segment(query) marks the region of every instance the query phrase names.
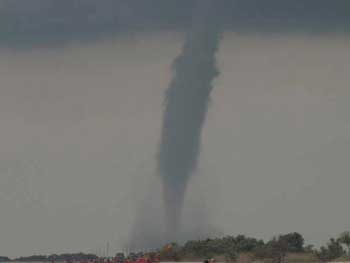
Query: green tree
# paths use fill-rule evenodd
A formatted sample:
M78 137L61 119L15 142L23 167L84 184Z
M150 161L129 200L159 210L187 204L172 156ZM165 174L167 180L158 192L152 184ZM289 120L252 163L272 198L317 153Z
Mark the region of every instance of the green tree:
M339 241L334 239L335 238L331 238L327 245L327 247L322 246L320 249L321 250L316 251L316 256L323 262L327 262L335 259L340 257L344 255L344 250L342 246Z
M278 239L274 239L270 244L272 250L271 250L273 254L274 262L278 263L282 263L285 262L285 258L287 254L289 247L288 241L282 236L281 235Z
M304 250L304 239L302 235L296 232L292 233L280 236L280 239L282 239L287 243L288 251L289 252L303 252Z
M342 244L344 244L347 248L348 255L350 256L350 232L346 231L348 232L343 232L338 239L338 241Z
M318 259L322 262L329 262L327 261L331 260L328 249L326 247L322 246L320 249L315 251L315 253Z
M288 245L287 241L283 236L279 236L274 238L267 243L267 244L262 247L257 248L254 252L255 257L262 260L269 259L273 261L271 262L277 263L281 263L285 262L285 260L288 250Z

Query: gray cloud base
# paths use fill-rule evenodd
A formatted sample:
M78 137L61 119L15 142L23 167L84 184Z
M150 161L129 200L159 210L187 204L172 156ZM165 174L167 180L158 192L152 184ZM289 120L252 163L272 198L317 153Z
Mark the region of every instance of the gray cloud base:
M104 37L131 31L142 32L146 30L180 30L190 24L194 4L194 0L169 0L165 1L161 0L138 1L134 0L106 0L102 1L92 0L30 0L26 1L16 0L1 0L0 5L0 41L4 44L16 44L20 45L58 43L74 40L86 40ZM249 30L258 31L297 31L318 32L347 31L350 24L350 2L345 0L336 0L332 1L324 0L287 0L283 1L273 0L260 1L256 0L240 0L234 1L222 0L227 7L224 12L228 12L226 24L228 29L243 31Z

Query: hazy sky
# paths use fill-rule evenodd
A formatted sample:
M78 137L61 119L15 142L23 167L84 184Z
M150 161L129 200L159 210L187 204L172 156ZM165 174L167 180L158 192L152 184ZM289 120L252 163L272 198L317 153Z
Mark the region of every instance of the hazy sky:
M109 241L113 248L123 246L128 240L140 206L147 206L155 215L151 229L159 223L163 212L156 208L161 204L160 186L155 173L155 158L160 134L163 94L171 78L170 65L180 50L184 35L168 29L134 33L124 37L109 38L88 44L80 43L48 48L0 49L0 125L0 210L0 255L16 256L29 254L74 251L98 252ZM349 161L350 150L349 59L350 37L346 34L300 34L286 30L276 32L225 33L218 58L221 75L215 82L215 88L203 138L203 149L198 173L191 182L184 219L188 232L193 234L198 217L207 216L208 232L231 234L242 233L264 238L280 233L299 231L311 242L322 243L329 237L350 228L350 213L348 209ZM330 8L340 10L345 1L333 1L331 6L319 1L320 5L310 15L313 19ZM337 19L329 19L325 27L335 30L344 25ZM274 0L260 10L278 10ZM36 35L29 30L25 39L36 39ZM133 7L119 1L132 14ZM31 12L42 14L33 4ZM22 12L28 13L29 7L22 6ZM132 22L135 16L129 15L127 20ZM10 1L0 0L3 6ZM256 10L247 6L245 10ZM317 26L323 28L321 21ZM18 11L15 5L11 9ZM66 38L75 38L68 34Z

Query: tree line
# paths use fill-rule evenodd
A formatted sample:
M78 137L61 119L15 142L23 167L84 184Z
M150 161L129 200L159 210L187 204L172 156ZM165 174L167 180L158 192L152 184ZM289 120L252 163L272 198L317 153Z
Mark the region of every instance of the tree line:
M326 245L316 248L312 245L306 245L304 238L300 233L295 232L277 236L266 242L255 238L247 237L243 235L233 236L228 236L221 238L217 238L201 240L189 241L182 245L174 243L164 246L159 252L161 260L168 261L175 261L199 259L212 258L218 257L228 262L233 262L238 258L240 254L248 254L254 259L268 262L279 263L284 263L288 254L302 254L307 255L315 261L328 262L337 259L342 259L346 260L350 259L350 232L344 232L337 238L331 238Z
M132 261L139 257L146 256L150 258L158 258L163 261L194 261L215 258L228 262L234 262L241 254L249 254L252 260L259 260L263 262L280 263L286 262L286 258L290 254L308 255L310 260L306 262L329 262L337 259L344 260L350 260L350 232L344 232L336 238L330 238L328 242L319 248L315 248L315 246L305 244L305 239L300 233L295 232L276 236L267 241L250 237L244 235L232 236L225 236L221 238L209 238L201 240L192 240L188 241L183 244L173 243L168 244L157 250L151 251L133 252L128 255L121 253L116 253L116 258L121 259L128 259ZM0 257L0 262L8 261L27 262L51 262L55 261L64 262L91 261L99 258L95 254L74 253L70 254L34 255L27 257L21 257L10 260L8 257Z

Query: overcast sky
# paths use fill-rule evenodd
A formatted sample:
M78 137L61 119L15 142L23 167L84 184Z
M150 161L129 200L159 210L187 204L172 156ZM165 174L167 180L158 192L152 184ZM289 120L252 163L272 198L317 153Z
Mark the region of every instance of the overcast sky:
M141 32L158 30L183 29L188 27L191 21L195 0L149 0L145 1L133 0L30 0L26 1L18 0L0 0L0 29L2 33L0 37L2 44L19 45L39 44L65 42L79 39L84 41L132 31ZM283 32L287 31L298 31L311 33L322 32L349 32L350 18L350 2L346 0L264 0L219 0L225 2L227 8L223 11L217 11L217 16L225 16L227 29L238 31L244 31L248 30L260 32L277 31Z
M148 229L156 229L162 218L159 181L155 174L155 158L160 134L163 94L171 78L170 65L182 45L181 17L189 19L191 3L169 1L162 5L162 16L155 8L136 1L118 1L113 10L113 1L73 1L54 10L51 17L45 11L58 1L0 1L2 13L11 9L15 16L3 18L1 39L6 45L17 38L27 49L0 48L0 120L1 124L0 143L0 255L9 256L80 251L96 253L109 242L113 248L123 247L128 241L141 206L147 206L153 213ZM268 239L275 234L298 231L305 235L307 241L319 244L331 236L350 229L349 194L350 117L349 88L350 36L338 29L348 27L345 8L348 1L309 1L302 8L301 1L284 1L293 10L289 16L286 7L270 0L264 5L257 1L239 1L232 13L238 14L245 23L229 23L217 58L221 74L216 81L210 109L203 136L203 149L198 172L191 182L184 216L185 230L193 238L198 218L204 216L208 219L203 233L247 234ZM104 38L93 42L75 41L63 46L41 47L43 36L60 34L57 24L62 26L65 40L80 40L76 33L84 30L94 37L102 30L107 32ZM152 24L152 30L133 30L133 34L115 35L113 18L106 23L106 12L122 21L127 32L136 24ZM20 23L12 30L13 21L21 18L20 14L39 25L48 25L43 32L40 26L21 28ZM91 28L85 26L88 2L100 11ZM259 21L268 21L269 33L257 26ZM66 27L66 23L76 25L72 30ZM71 15L62 16L66 10L71 10ZM272 27L277 20L282 26ZM67 22L74 15L78 20Z

